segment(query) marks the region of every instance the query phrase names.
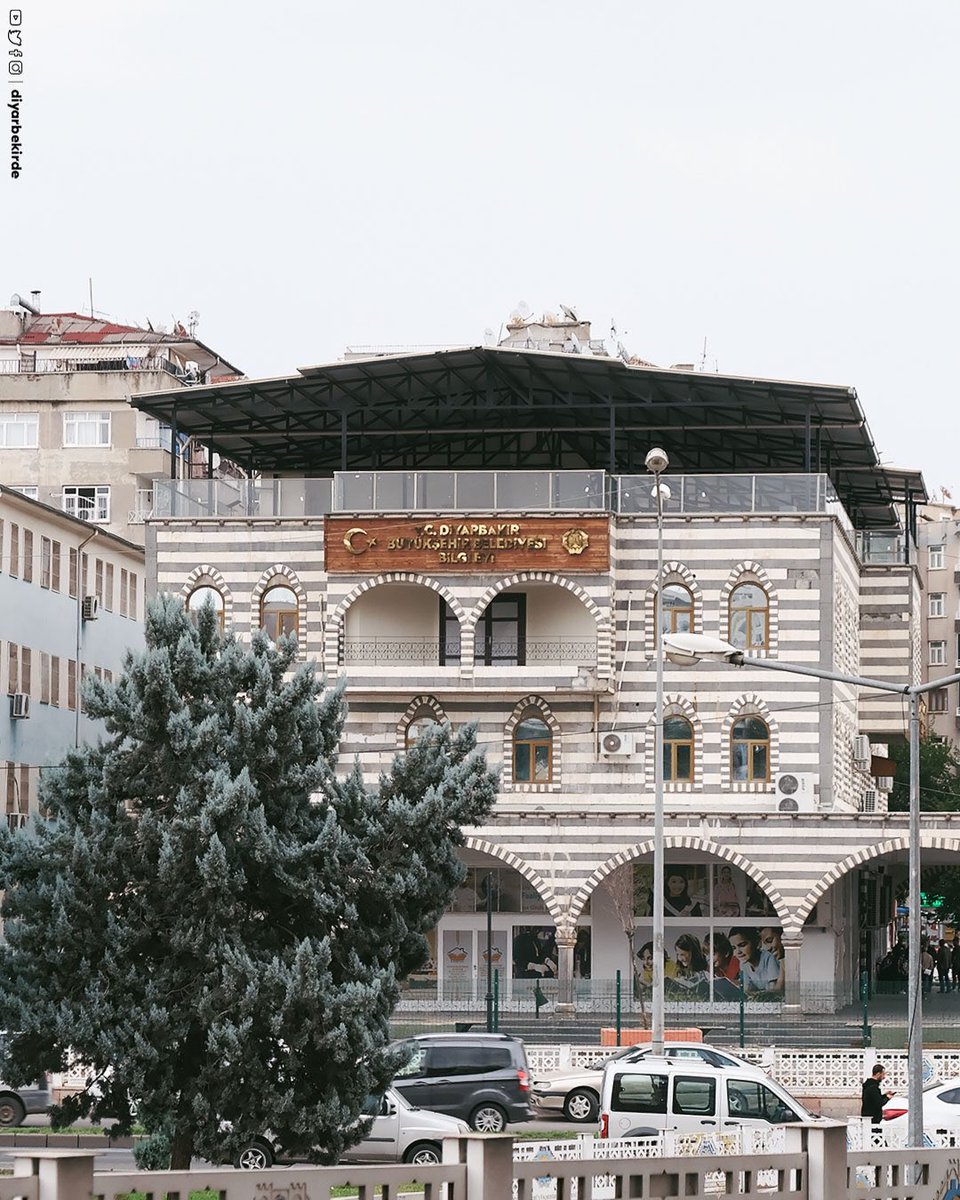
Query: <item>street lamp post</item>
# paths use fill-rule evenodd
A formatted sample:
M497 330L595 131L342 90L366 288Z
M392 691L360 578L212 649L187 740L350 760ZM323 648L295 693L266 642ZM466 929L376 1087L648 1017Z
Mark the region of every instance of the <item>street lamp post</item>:
M661 448L655 447L646 454L645 465L655 476L654 495L656 500L657 528L657 617L655 634L656 680L654 715L655 738L654 753L654 861L652 893L653 938L651 1051L656 1056L664 1053L664 1015L665 1011L664 950L664 797L663 752L664 645L663 632L664 615L663 590L663 501L666 488L660 477L669 464L668 456Z
M907 1070L908 1078L908 1145L920 1148L923 1135L922 1091L922 1001L920 947L921 930L920 907L921 856L920 851L919 698L922 694L960 681L960 672L921 685L899 684L809 666L752 656L724 641L703 635L679 633L663 637L665 655L674 663L695 665L700 659L798 674L906 696L909 700L909 865L908 869L909 939Z

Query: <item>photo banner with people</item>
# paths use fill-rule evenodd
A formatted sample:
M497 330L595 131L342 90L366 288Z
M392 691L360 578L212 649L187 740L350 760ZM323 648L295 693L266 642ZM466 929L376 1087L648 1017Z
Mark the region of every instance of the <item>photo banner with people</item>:
M667 864L664 873L664 993L666 1002L739 1002L741 994L747 1002L780 1002L783 998L785 982L782 934L774 908L760 887L740 869L728 863L712 864ZM647 863L635 866L634 887L635 928L633 966L636 992L645 999L652 992L653 964L653 926L643 919L653 917L653 867Z

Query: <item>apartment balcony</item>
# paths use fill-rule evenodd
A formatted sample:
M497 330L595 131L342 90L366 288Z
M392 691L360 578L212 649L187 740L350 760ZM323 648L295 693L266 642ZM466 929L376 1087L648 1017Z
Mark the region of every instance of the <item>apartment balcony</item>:
M596 678L596 639L558 636L525 638L522 643L496 643L492 656L487 649L475 655L472 672L462 662L459 642L442 643L439 638L390 636L345 637L342 644L342 669L354 688L403 691L422 690L445 692L464 690L520 693L533 690L553 692L606 690Z

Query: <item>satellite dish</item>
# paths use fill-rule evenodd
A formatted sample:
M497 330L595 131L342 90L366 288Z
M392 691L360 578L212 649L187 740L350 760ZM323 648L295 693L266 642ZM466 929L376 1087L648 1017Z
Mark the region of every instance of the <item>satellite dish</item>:
M561 304L561 309L566 317L573 322L579 322L579 317L575 310L567 305Z
M532 308L526 301L521 299L515 307L514 312L517 316L523 320L525 320L532 315Z
M489 327L484 328L483 338L484 346L489 347L493 346L495 337L493 329Z

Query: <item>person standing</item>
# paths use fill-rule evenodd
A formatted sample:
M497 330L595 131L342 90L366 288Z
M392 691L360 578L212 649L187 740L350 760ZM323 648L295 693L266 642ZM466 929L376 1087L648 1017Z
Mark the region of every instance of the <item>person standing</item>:
M955 934L952 944L951 958L952 958L951 970L953 986L954 990L960 993L960 939Z
M880 1086L885 1076L885 1068L879 1063L874 1066L870 1076L862 1083L862 1090L861 1117L870 1117L872 1124L880 1124L882 1120L883 1106L895 1093L891 1091L883 1092Z
M936 959L940 993L945 993L951 991L950 974L952 963L952 953L948 942L944 939L939 944Z
M929 944L924 944L921 956L921 970L922 992L922 996L928 996L932 989L932 980L934 969L934 958L930 951Z

